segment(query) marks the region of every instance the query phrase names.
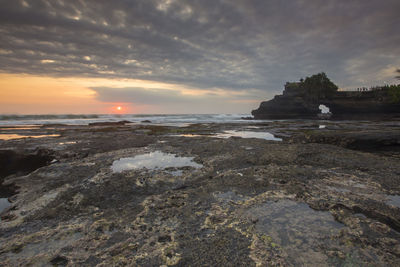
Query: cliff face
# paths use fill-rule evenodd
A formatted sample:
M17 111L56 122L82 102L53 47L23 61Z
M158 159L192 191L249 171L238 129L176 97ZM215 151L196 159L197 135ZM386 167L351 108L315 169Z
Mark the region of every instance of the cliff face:
M257 119L279 119L302 118L312 118L317 116L315 115L319 112L318 105L311 105L299 97L290 97L279 95L271 100L262 102L257 110L252 110L252 115Z
M303 88L302 90L299 83L287 83L282 95L275 96L272 100L262 102L259 108L251 112L255 119L300 119L304 118L317 119L320 113L319 106L321 103L329 108L333 119L357 119L386 118L400 117L400 102L394 102L389 89L384 87L369 91L358 91L344 92L338 91L328 97L320 98L316 98L307 94Z
M400 103L393 103L392 98L387 90L375 90L377 91L355 92L337 92L333 98L322 102L329 107L332 113L334 118L353 118L394 117L400 117Z

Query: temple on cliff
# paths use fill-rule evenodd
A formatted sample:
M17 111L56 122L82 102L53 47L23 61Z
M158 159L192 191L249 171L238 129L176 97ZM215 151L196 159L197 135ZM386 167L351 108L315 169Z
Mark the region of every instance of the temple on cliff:
M322 98L320 94L309 93L314 91L310 90L302 80L299 82L291 82L286 83L282 95L277 95L271 100L262 102L258 109L252 111L252 115L257 119L318 119L321 112L319 108L321 104L329 108L332 115L331 119L369 119L400 118L400 85L374 87L369 89L363 88L353 91L340 91L336 89L333 93L325 95ZM325 91L322 87L320 92Z

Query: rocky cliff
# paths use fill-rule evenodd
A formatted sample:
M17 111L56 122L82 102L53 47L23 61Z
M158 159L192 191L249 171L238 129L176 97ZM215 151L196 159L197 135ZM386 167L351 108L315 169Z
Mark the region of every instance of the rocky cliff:
M345 92L337 92L333 98L322 101L324 105L328 106L333 115L333 118L350 118L348 119L357 118L363 119L374 118L387 118L400 117L400 103L394 102L389 90L389 89L382 88L372 91L359 92L355 91Z
M337 91L323 73L306 78L306 80L294 83L286 83L285 88L282 95L277 95L271 100L262 102L258 109L251 111L255 119L301 119L305 118L312 119L318 119L321 113L319 106L322 104L329 108L333 119L363 119L400 117L400 102L398 98L400 94L400 85L392 86L377 87L372 89L363 89L359 91ZM328 92L327 85L331 86Z

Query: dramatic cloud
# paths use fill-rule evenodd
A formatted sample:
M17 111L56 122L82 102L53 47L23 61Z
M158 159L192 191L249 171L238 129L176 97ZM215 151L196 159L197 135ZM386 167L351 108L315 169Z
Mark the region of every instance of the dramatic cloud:
M272 94L281 90L284 82L323 71L342 87L379 84L385 81L394 81L395 71L400 65L400 0L355 0L351 1L331 0L294 0L290 1L274 0L104 0L31 0L2 0L0 12L0 72L39 74L64 77L69 76L143 79L182 85L205 90L216 88L235 91L264 90ZM169 97L162 97L167 102Z

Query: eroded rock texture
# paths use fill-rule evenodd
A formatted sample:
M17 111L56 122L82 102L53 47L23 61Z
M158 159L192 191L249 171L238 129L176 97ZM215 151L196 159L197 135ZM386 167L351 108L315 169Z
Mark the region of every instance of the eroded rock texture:
M200 124L183 127L172 127L151 125L63 126L56 127L60 137L0 141L0 147L9 150L28 150L47 149L56 160L28 173L14 173L7 176L2 186L14 183L19 189L10 198L11 206L3 211L0 226L0 261L3 266L33 265L84 266L376 266L400 266L400 170L398 145L400 124L395 121L389 123L345 122L326 122L323 128L315 122L287 121L283 122L234 124ZM192 157L202 168L184 167L177 168L137 169L113 172L111 168L114 161L156 151L173 154L179 157ZM216 138L215 134L231 130L269 132L283 138L281 142L250 138ZM386 149L367 151L366 147L350 147L356 140L360 140L360 129L371 134L369 138L392 140Z

